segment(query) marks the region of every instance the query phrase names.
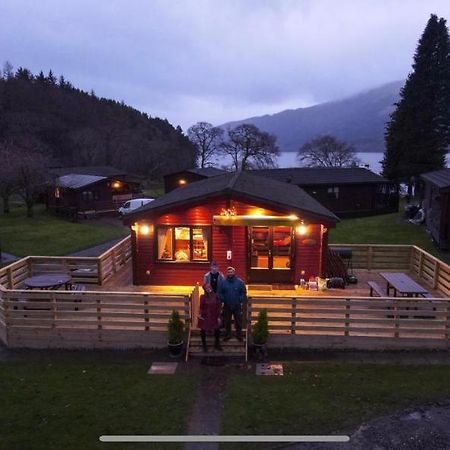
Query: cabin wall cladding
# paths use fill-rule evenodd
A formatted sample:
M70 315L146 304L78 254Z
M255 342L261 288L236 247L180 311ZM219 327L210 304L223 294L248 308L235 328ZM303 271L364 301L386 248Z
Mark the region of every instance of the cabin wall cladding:
M295 244L295 276L294 283L299 285L299 280L303 278L307 279L311 276L315 277L321 275L322 271L321 263L322 249L322 230L321 225L309 225L307 234L303 236L296 234ZM306 275L301 275L303 270Z

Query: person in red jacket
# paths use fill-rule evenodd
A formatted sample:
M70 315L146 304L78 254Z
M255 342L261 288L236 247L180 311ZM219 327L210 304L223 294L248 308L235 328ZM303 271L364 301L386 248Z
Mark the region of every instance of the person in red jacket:
M204 292L200 297L200 304L198 320L198 326L201 331L201 338L204 353L208 351L206 340L206 331L214 331L215 343L214 347L221 352L222 348L220 342L220 331L221 303L215 292L213 290L210 284L206 284L203 286Z

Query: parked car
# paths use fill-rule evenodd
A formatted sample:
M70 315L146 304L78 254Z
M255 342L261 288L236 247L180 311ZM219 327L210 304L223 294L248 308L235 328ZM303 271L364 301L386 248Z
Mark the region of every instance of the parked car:
M129 200L122 205L123 206L118 209L118 211L120 215L124 215L141 207L149 203L155 199L151 198L138 198L140 199L135 199Z

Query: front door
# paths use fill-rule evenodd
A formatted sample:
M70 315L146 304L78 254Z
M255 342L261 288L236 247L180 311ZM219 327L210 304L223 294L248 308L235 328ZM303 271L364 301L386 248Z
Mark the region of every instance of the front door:
M252 283L293 283L293 228L288 226L253 226L249 228L249 249L250 253L249 258L249 281Z

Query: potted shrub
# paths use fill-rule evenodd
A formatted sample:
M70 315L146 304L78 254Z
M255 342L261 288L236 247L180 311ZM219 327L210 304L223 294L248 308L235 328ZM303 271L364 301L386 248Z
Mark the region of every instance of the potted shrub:
M266 309L259 312L256 323L253 326L252 335L253 345L257 355L261 360L266 354L266 344L269 337L268 318Z
M179 315L178 311L173 310L170 318L168 324L168 343L169 353L171 357L177 357L181 355L183 346L184 328L184 324Z

